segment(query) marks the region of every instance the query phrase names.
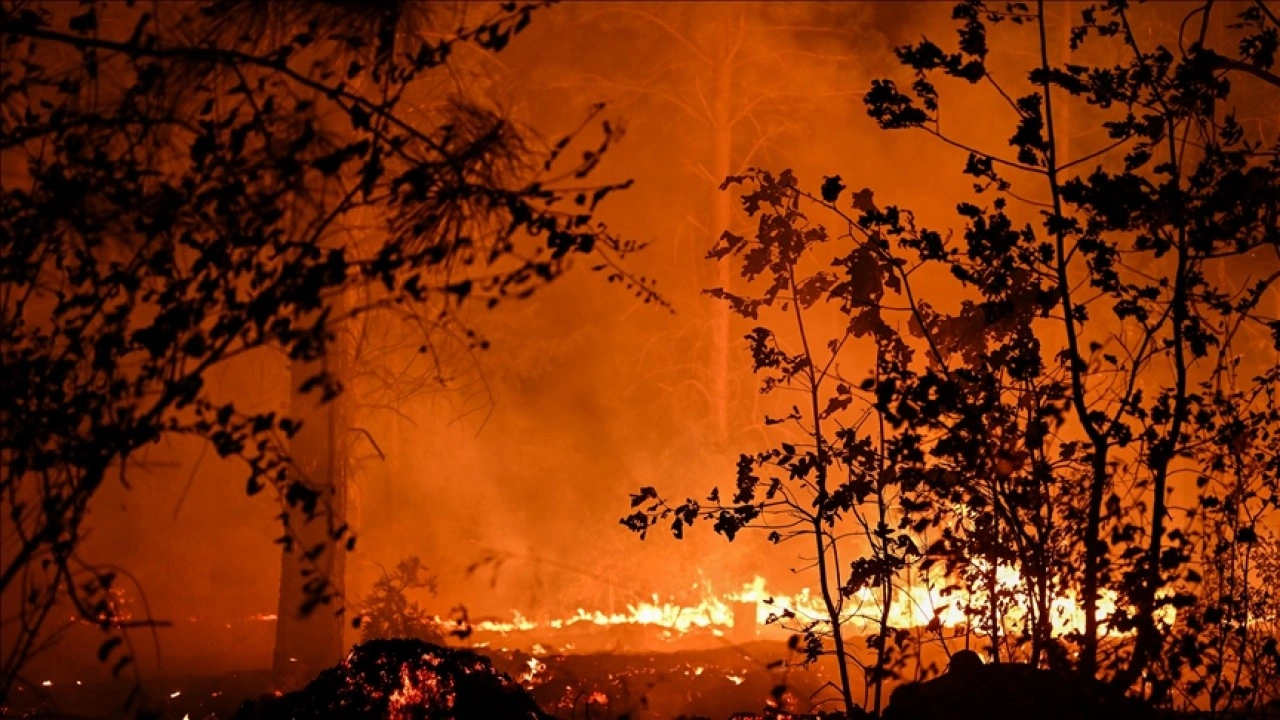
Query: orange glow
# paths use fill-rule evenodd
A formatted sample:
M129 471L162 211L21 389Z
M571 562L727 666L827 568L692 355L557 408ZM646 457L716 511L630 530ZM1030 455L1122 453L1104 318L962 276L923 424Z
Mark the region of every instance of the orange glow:
M736 605L754 606L754 628L746 629L758 635L778 637L810 625L820 632L829 625L822 600L808 587L790 595L770 592L765 578L758 576L735 591L717 594L703 586L700 599L691 605L662 600L655 593L650 600L627 604L627 612L607 612L580 608L563 616L536 621L514 609L509 620L482 620L471 625L474 631L502 636L525 634L549 640L559 631L582 626L641 626L659 629L669 637L701 630L723 638L741 621L734 611ZM919 581L896 591L889 615L889 625L896 628L923 628L936 618L943 628L958 629L967 625L965 606L981 607L987 602L986 593L942 592L947 583L940 574L927 581ZM877 594L866 588L845 601L840 620L844 627L858 633L875 632L882 610ZM1024 620L1025 608L1031 606L1018 571L1004 565L997 570L998 591L1010 601L1010 609L1003 613L1006 629ZM1083 629L1083 613L1072 595L1053 600L1051 626L1055 637ZM1104 591L1096 616L1104 623L1116 610L1114 593ZM528 682L546 667L534 659L529 659L529 671L521 677ZM1176 615L1172 608L1164 608L1156 617L1164 626L1171 626ZM451 626L451 621L436 617L435 622L446 632ZM534 654L545 654L548 650L540 643L531 644Z
M846 214L858 189L873 190L878 208L902 207L961 251L967 222L956 203L992 204L1001 192L974 195L965 147L1008 149L1011 129L1005 88L945 79L946 132L961 145L876 127L862 99L872 79L892 77L906 89L914 76L895 63L893 47L929 38L954 43L951 2L711 3L562 3L534 15L527 31L500 54L455 55L458 77L404 101L416 129L434 132L451 93L530 131L530 146L549 146L582 123L585 108L605 104L592 121L627 130L583 183L635 180L591 211L614 232L649 247L620 261L635 275L649 277L677 312L655 311L579 261L572 272L527 297L465 307L446 324L429 303L335 318L332 355L345 391L338 402L306 418L296 446L312 471L328 467L342 523L360 540L333 565L334 602L295 624L297 554L281 556L281 497L245 497L246 466L194 433L173 433L139 451L94 497L77 554L127 569L104 594L110 613L56 606L49 617L76 626L28 672L27 695L91 694L128 650L120 678L136 674L174 705L240 700L240 687L182 685L169 679L272 670L256 694L292 692L371 635L410 635L512 661L502 671L528 690L561 682L564 657L769 649L790 662L807 650L787 641L807 630L823 637L822 651L835 657L834 622L850 656L868 652L882 627L915 631L893 653L949 652L985 633L990 594L908 554L887 606L879 587L836 598L838 617L830 618L807 538L767 539L774 527L743 528L730 544L709 519L671 529L667 517L641 541L618 521L636 487L658 487L663 501L731 506L738 455L760 453L779 443L814 446L803 423L775 423L795 401L790 392L763 393L744 337L773 319L740 317L704 293L715 286L748 296L764 289L732 263L707 258L723 231L756 244L758 218L741 211L742 185L720 186L726 175L791 168L808 192L839 172L848 186L837 207ZM1025 550L986 555L1061 570L1048 612L1049 640L1085 633L1078 531L1085 496L1073 483L1083 441L1074 421L1065 422L1039 453L1073 451L1044 506L1055 523L1027 543L1057 553L1053 561L1032 560ZM308 401L295 382L303 364L274 345L233 356L201 381L210 404L285 417ZM1106 148L1103 108L1080 101L1073 116L1059 108L1064 179L1127 162ZM993 575L1009 660L1026 661L1043 637L1021 644L1038 601L1015 566L998 564ZM1191 546L1212 539L1195 531L1205 516L1191 455L1181 454L1171 468L1164 548L1176 527ZM389 669L390 718L407 718L425 704L453 705L453 687L432 672ZM406 556L420 557L424 582L400 588L397 622L351 626L384 573ZM1095 619L1108 639L1131 638L1110 625L1136 594L1128 575L1142 558L1122 557L1118 540L1099 587ZM755 669L692 656L673 660L670 676L729 694L761 688ZM1038 91L1024 67L1037 40L1004 25L1019 40L992 42L989 65L1013 98ZM831 524L827 572L837 593L870 537L847 512ZM921 263L915 285L941 318L977 298L972 288L930 263ZM980 518L948 495L922 513L889 509L887 524L926 553L942 529L911 524L912 516ZM829 346L841 386L878 372L870 336ZM1147 524L1146 488L1116 474L1117 510L1105 509L1103 527ZM1009 202L1010 222L1039 229L1048 199L1037 170L1011 188L1031 201ZM1243 119L1265 139L1274 137L1280 97L1236 91ZM1167 571L1157 601L1179 592L1213 605L1212 568L1196 554L1198 581ZM377 213L344 219L324 243L375 243L391 226ZM593 687L566 689L564 705L592 717L623 712L616 696ZM1146 3L1141 25L1172 47L1181 17L1178 3ZM1260 574L1250 553L1277 547L1272 501L1238 562L1259 577L1280 577L1280 566ZM1241 378L1274 361L1270 340L1242 328ZM1052 62L1068 60L1069 26L1060 21L1089 3L1044 3L1053 18ZM807 316L812 337L840 336L851 316L821 302ZM856 404L821 421L880 441L895 431L854 424ZM1279 622L1274 605L1259 611L1241 606L1238 627L1266 634ZM815 208L809 220L825 225L832 254L850 241L836 215ZM1157 609L1160 631L1193 623L1203 607ZM926 333L918 318L900 327L923 368ZM1221 272L1248 278L1274 271L1272 257ZM101 625L114 623L123 642L104 664ZM327 142L350 130L338 111L318 125ZM1089 395L1107 395L1117 373L1090 379ZM1047 368L1060 345L1051 332L1041 339ZM800 486L797 516L809 511L802 477L778 483ZM1165 364L1152 362L1154 376L1133 379L1158 389ZM997 476L1026 472L1022 464L999 459ZM1112 458L1119 469L1145 440ZM1261 496L1241 493L1244 515ZM848 396L873 399L874 382ZM169 623L149 636L148 617ZM460 3L458 13L476 13L482 4ZM1080 59L1109 68L1114 57ZM976 560L965 578L989 569ZM784 327L777 340L796 351ZM1108 339L1100 357L1118 352Z

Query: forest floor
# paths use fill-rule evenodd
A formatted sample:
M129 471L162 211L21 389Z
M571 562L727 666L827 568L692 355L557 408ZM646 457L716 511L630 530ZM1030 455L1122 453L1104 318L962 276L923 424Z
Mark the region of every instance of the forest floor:
M652 653L531 654L523 651L484 650L496 666L524 686L543 710L563 720L611 720L624 717L634 720L673 720L677 718L708 718L719 720L760 711L780 698L786 709L799 712L813 711L813 698L834 696L823 670L787 671L780 663L789 656L785 644L760 641L711 649ZM276 692L270 671L255 670L204 677L180 677L145 680L142 690L145 706L156 711L158 720L230 720L242 703ZM122 710L130 692L129 683L72 683L15 691L11 706L0 709L0 718L24 718L28 720L95 720L134 715ZM1280 707L1274 712L1249 715L1217 714L1216 720L1280 720ZM1210 715L1172 714L1165 717L1186 720Z
M787 671L776 665L788 655L784 643L757 642L706 650L640 654L618 653L535 655L522 651L484 651L498 668L522 684L545 711L565 720L606 720L625 716L637 720L669 720L680 716L724 719L736 713L762 710L780 686L785 686L784 702L796 710L811 708L810 698L827 681L820 672ZM141 691L148 708L154 708L163 720L229 720L242 702L275 692L270 671L254 670L207 677L179 677L145 680ZM130 690L128 682L68 684L17 690L8 709L0 709L0 717L58 720L80 720L119 717Z

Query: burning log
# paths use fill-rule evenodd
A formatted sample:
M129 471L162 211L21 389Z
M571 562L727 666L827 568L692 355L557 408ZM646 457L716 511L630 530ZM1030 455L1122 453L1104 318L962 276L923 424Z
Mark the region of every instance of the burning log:
M489 659L465 650L450 649L412 639L373 640L356 646L341 664L326 670L300 691L278 697L270 696L243 704L236 714L235 720L310 720L383 718L395 720L551 720L510 676L495 669Z

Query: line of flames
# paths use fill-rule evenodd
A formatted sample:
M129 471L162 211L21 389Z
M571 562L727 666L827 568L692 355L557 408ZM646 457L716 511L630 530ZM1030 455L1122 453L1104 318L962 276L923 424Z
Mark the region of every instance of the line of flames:
M660 628L672 635L703 628L718 636L734 630L739 620L751 616L743 610L755 605L752 632L773 626L789 631L808 625L821 632L830 628L824 600L807 587L794 594L771 593L764 578L757 576L738 590L718 595L704 585L699 602L688 606L661 600L655 593L650 600L627 604L627 613L579 610L565 617L534 621L514 609L510 620L482 620L470 624L473 630L501 635L560 630L584 623L599 626L646 626ZM935 619L942 627L953 628L969 624L966 607L982 608L986 601L986 593L948 592L945 578L936 576L895 591L886 622L894 628L918 628L930 625ZM876 632L884 609L878 595L867 588L844 600L840 615L842 628L856 632ZM1014 568L998 566L995 581L1006 608L1002 614L1007 627L1022 620L1030 603L1021 576ZM1059 597L1051 603L1052 634L1059 636L1084 629L1084 614L1073 597ZM1104 592L1098 603L1097 617L1102 624L1116 611L1115 595ZM1169 628L1176 618L1172 608L1164 608L1156 620ZM247 617L249 621L276 622L276 614L260 613ZM541 670L538 661L530 660L530 678ZM441 627L453 626L454 621L434 618ZM45 679L40 685L51 688L53 681ZM735 676L729 679L739 684L742 680Z
M565 616L534 620L514 609L510 619L486 619L470 622L470 630L501 635L555 631L585 624L597 626L645 626L659 628L671 635L703 629L719 636L734 630L739 623L750 618L753 633L774 626L790 632L809 625L821 633L831 626L822 596L805 587L795 594L770 593L765 578L757 576L738 590L718 595L704 585L698 603L682 604L651 595L649 600L626 604L626 612L589 611L581 607ZM982 611L988 599L986 593L947 589L948 583L942 576L934 576L895 590L886 620L892 628L920 628L935 624L952 629L971 624L967 608ZM841 627L852 632L875 632L884 613L880 595L866 588L841 602ZM1031 603L1017 569L1002 566L997 568L996 583L1001 599L1004 630L1023 622ZM1069 595L1052 600L1049 620L1055 637L1084 630L1084 614L1074 596ZM1117 609L1115 593L1104 590L1098 601L1097 618L1103 627ZM1161 610L1156 620L1167 627L1172 626L1176 612L1167 606ZM443 629L456 629L456 621L436 616L435 621ZM256 621L276 621L276 614L257 614L248 619ZM754 618L746 609L754 605Z
M818 630L829 629L830 624L822 597L807 587L794 594L770 593L764 578L759 576L736 591L718 595L704 587L700 600L693 605L661 600L656 593L648 600L628 604L625 612L590 611L580 608L565 617L535 620L513 609L511 620L482 619L471 624L473 630L504 635L517 632L554 631L585 623L600 626L635 625L657 627L675 634L700 629L723 635L751 615L743 609L755 605L754 629L776 625L788 631L811 624ZM942 627L955 628L970 623L965 607L980 608L986 604L985 592L947 591L944 578L936 577L895 591L887 617L888 625L897 628L926 627L936 620ZM840 614L841 626L855 632L873 632L878 628L883 609L880 595L867 588L844 600ZM1005 609L1001 614L1007 626L1023 621L1031 603L1017 570L1000 566L995 579ZM1053 599L1050 612L1053 634L1060 635L1084 629L1084 615L1074 596ZM1115 594L1105 594L1098 600L1097 617L1102 624L1116 611ZM1173 616L1171 608L1158 620L1171 626ZM443 627L451 622L436 618Z

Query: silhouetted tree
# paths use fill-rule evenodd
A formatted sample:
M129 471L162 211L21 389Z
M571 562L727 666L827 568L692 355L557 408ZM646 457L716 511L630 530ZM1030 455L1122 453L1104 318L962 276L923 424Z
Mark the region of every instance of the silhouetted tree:
M852 63L850 55L800 44L806 40L844 35L845 30L805 22L815 8L782 7L765 3L670 3L635 6L626 4L584 5L560 16L591 26L594 35L610 39L641 38L634 46L638 63L626 58L591 65L589 72L557 75L552 87L580 87L594 97L608 98L612 107L636 121L653 117L662 131L655 143L669 142L682 134L695 140L681 155L678 170L691 176L698 193L671 214L688 212L689 221L669 243L675 262L689 269L673 278L677 290L695 295L708 284L732 289L736 281L727 264L705 263L705 251L726 230L735 230L734 197L719 187L724 178L777 156L787 140L802 137L805 120L832 103L853 100L858 93L845 82L844 73ZM698 313L695 331L666 343L678 348L693 342L704 356L691 366L688 351L677 354L677 368L660 367L695 388L710 420L697 426L716 448L723 448L742 427L729 424L744 397L731 376L731 310L719 304L690 303L685 311ZM845 20L859 18L861 10L850 5Z
M1102 590L1114 592L1119 606L1106 621L1115 632L1134 631L1133 642L1110 657L1115 683L1126 689L1150 669L1157 700L1166 695L1179 667L1175 656L1166 665L1159 619L1190 606L1212 557L1194 557L1192 538L1209 529L1195 509L1175 517L1177 474L1198 476L1201 489L1223 474L1227 459L1242 452L1253 461L1253 510L1271 516L1275 511L1274 394L1280 325L1262 309L1274 296L1280 241L1280 174L1272 128L1245 129L1235 112L1274 98L1276 18L1262 2L1236 11L1230 58L1211 48L1214 3L1198 4L1179 27L1179 36L1150 43L1137 31L1128 3L1112 2L1086 7L1071 32L1070 49L1114 42L1117 64L1102 67L1052 61L1044 3L990 8L980 1L958 4L952 16L960 23L958 50L950 54L928 40L899 50L899 59L918 74L908 97L889 80L876 82L867 97L868 110L887 129L917 128L971 151L964 171L996 196L986 208L967 202L957 208L968 222L963 249L923 248L922 259L937 259L983 299L965 310L974 329L957 349L990 368L1050 391L1013 439L1022 438L1009 466L1086 488L1074 537L1083 549L1079 587L1085 627L1079 639L1080 672L1092 676L1098 669L1100 646L1099 606ZM943 133L937 120L941 94L933 78L942 76L997 88L1017 122L1009 143L1015 158L970 148ZM987 65L989 26L999 22L1027 29L1036 62L1026 69L1029 93L1006 90ZM1058 156L1059 112L1071 104L1088 109L1110 137L1107 144L1075 159ZM1005 348L990 347L991 328L1028 316L1026 329ZM1024 225L1006 203L1030 195L1043 223ZM1256 517L1238 518L1229 544L1255 541ZM1046 453L1067 465L1024 461L1033 453ZM1251 346L1268 353L1251 361L1240 352ZM1012 491L994 507L1020 505ZM1271 347L1257 345L1248 335L1271 338ZM1242 82L1256 94L1232 92Z
M780 420L801 422L801 439L740 460L735 497L669 505L654 488L642 488L625 523L641 533L664 519L679 533L700 518L731 539L745 526L768 526L779 508L808 523L824 597L837 586L854 598L859 586L830 579L922 575L941 564L966 618L964 633L984 636L991 661L1022 659L1104 677L1120 692L1139 687L1152 702L1254 705L1275 671L1274 597L1245 566L1267 557L1280 521L1280 457L1277 453L1280 322L1273 311L1280 274L1280 153L1274 120L1243 125L1236 115L1275 106L1277 17L1264 2L1234 8L1229 21L1212 2L1196 5L1184 19L1114 1L1083 7L1068 33L1052 27L1044 4L969 2L954 5L959 41L954 52L927 40L896 50L909 78L875 80L864 101L881 128L925 133L958 150L977 197L955 206L964 228L954 236L921 227L906 209L871 204L869 190L854 194L850 213L837 176L811 194L789 173L748 172L744 210L760 219L753 238L727 236L714 255L739 259L744 277L767 288L756 296L714 291L742 315L767 323L746 338L766 388L799 388L807 399ZM976 147L940 123L943 100L954 90L976 114L987 98L1008 112L1011 155ZM1067 108L1076 130L1086 122L1106 131L1106 141L1060 154ZM860 428L863 414L885 421L853 447L824 436L819 427ZM834 313L821 327L839 330L820 356L803 331L805 316ZM858 508L870 510L891 489L886 527L858 533ZM1007 47L1031 62L1010 72L990 61L994 48ZM792 312L789 340L765 312ZM838 538L866 537L837 560ZM828 626L840 628L839 603L828 602ZM836 382L825 404L816 390L829 379ZM1070 47L1052 47L1049 38L1065 36ZM1135 12L1148 22L1135 31Z
M801 618L792 610L780 611L778 620L797 631L808 662L833 654L839 671L841 699L849 716L856 711L849 665L861 665L875 712L881 707L883 682L893 676L894 649L902 650L909 630L889 619L900 574L918 553L892 462L903 451L883 429L885 414L875 406L874 381L850 378L853 368L842 362L855 346L871 355L871 376L904 372L914 353L881 317L886 295L904 291L905 274L885 251L878 230L849 221L848 248L807 216L801 205L810 202L829 207L845 188L838 178L829 178L819 199L799 189L794 174L754 171L725 181L746 186L741 200L748 215L759 218L752 239L726 232L708 256L738 261L742 278L762 288L749 296L719 288L707 291L745 318L772 324L755 328L746 338L763 393L798 392L803 402L780 401L784 414L764 419L781 437L775 448L740 456L733 494L714 489L706 499L669 504L650 486L631 497L636 511L623 522L642 535L657 522L668 521L677 538L700 518L714 522L714 529L731 540L747 526L765 529L774 544L797 540L813 544L813 566L826 614ZM866 664L850 645L851 622L872 628L864 638L875 659ZM869 191L857 194L859 205L874 213ZM869 552L849 562L855 539Z
M354 540L331 491L333 476L292 462L290 441L304 432L298 418L240 411L208 387L211 369L264 348L282 348L295 366L309 369L300 389L328 403L342 393L332 368L335 331L344 323L380 308L421 304L444 322L466 303L488 306L525 296L565 272L573 255L590 254L609 276L631 283L616 258L634 248L593 221L591 211L616 187L583 184L612 139L611 129L576 162L562 159L575 137L505 165L514 127L481 109L458 103L430 125L417 122L417 94L461 42L497 52L530 21L537 5L504 4L489 16L448 35L394 48L360 23L326 26L319 17L268 41L218 24L222 4L159 5L147 11L114 4L48 5L6 1L0 9L4 59L0 87L3 115L0 274L0 353L0 504L6 520L0 542L0 589L6 612L0 697L5 698L56 616L97 625L106 633L99 656L120 671L130 663L120 631L150 618L127 621L115 614L109 592L118 575L79 558L85 516L104 482L126 482L139 449L176 434L204 438L222 456L242 459L250 496L270 487L279 499L285 524L280 542L295 551L306 573L304 613L340 613L324 567ZM354 218L378 218L379 232L360 238Z

